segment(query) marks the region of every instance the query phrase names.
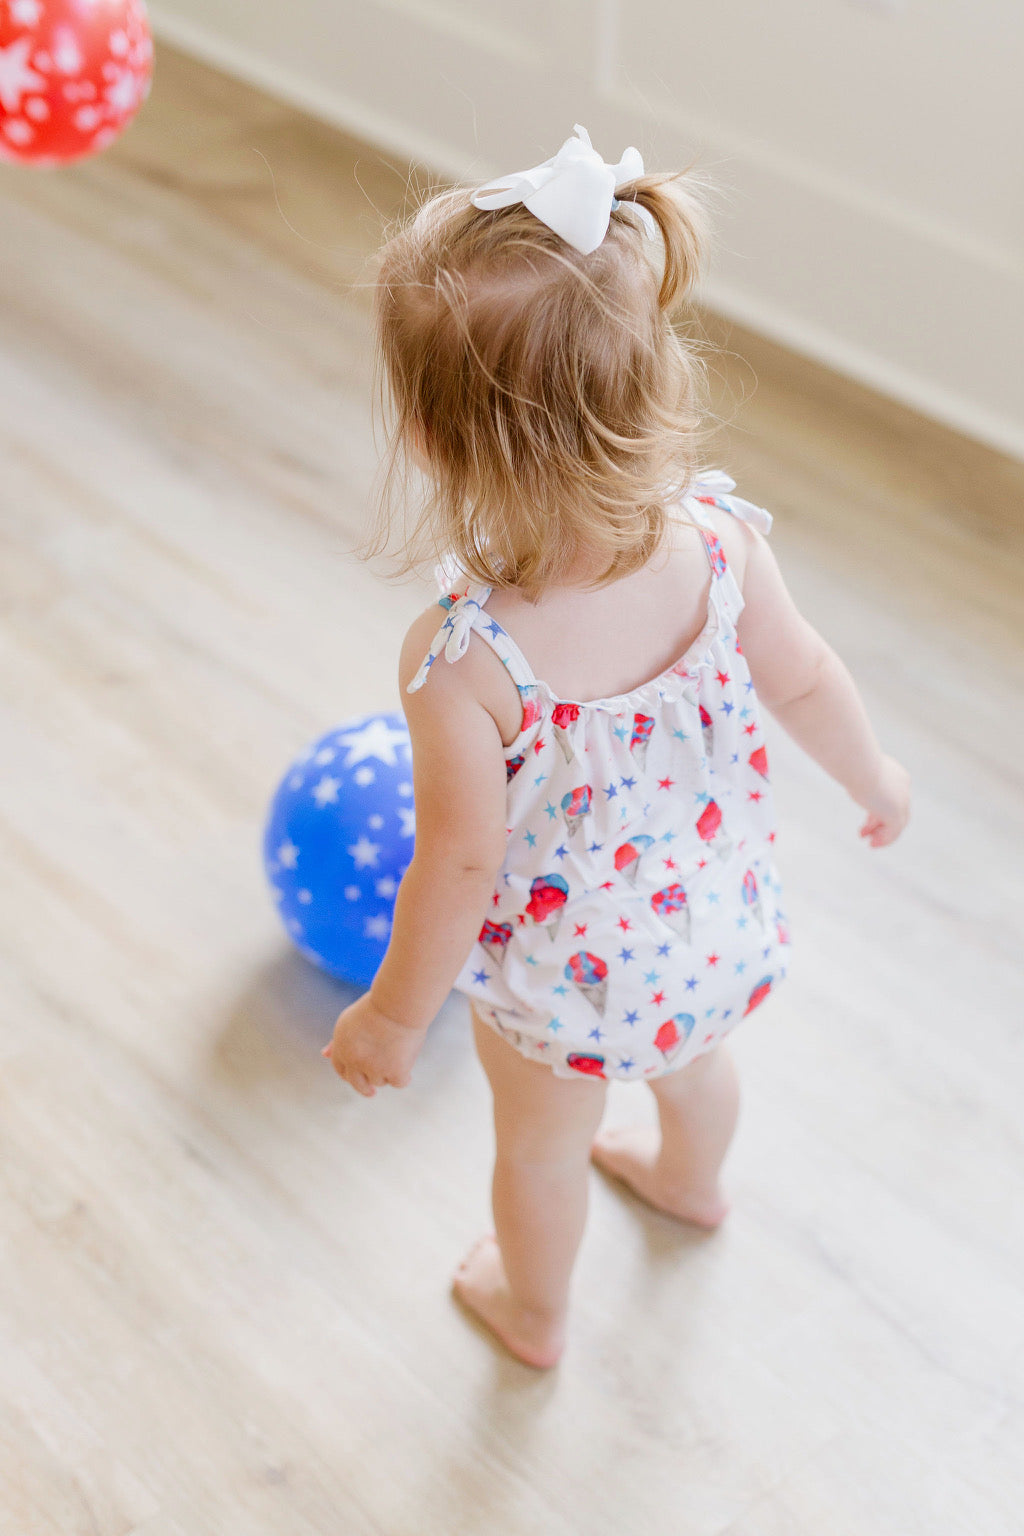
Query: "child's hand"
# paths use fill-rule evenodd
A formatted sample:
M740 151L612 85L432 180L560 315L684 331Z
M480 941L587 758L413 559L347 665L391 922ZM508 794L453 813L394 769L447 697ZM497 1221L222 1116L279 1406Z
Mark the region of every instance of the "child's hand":
M330 1060L336 1072L364 1096L374 1096L378 1086L404 1087L409 1083L413 1064L422 1046L426 1030L399 1024L382 1014L366 994L340 1014L335 1024L332 1042L323 1048L322 1054Z
M868 838L873 847L882 847L892 843L904 828L909 816L910 778L906 769L892 757L883 756L881 769L874 789L866 799L857 801L870 813L860 829L860 836Z

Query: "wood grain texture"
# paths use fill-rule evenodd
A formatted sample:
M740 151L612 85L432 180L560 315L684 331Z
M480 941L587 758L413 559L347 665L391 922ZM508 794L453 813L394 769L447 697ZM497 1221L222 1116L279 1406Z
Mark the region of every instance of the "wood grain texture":
M447 1298L451 1267L488 1218L489 1106L462 1002L452 998L433 1027L410 1089L364 1102L337 1082L318 1055L347 991L310 968L284 941L261 874L259 844L267 798L288 761L309 739L360 710L397 705L397 645L427 586L390 584L353 557L374 476L366 290L369 253L404 193L404 169L165 48L147 111L102 159L52 174L0 167L5 292L0 355L0 737L1 741L0 1224L0 1531L5 1536L323 1536L623 1536L1006 1536L1020 1529L1024 1419L1024 1219L1022 974L1024 469L712 318L721 462L776 519L772 545L799 604L851 665L885 746L911 768L917 793L910 828L888 851L861 846L858 809L769 721L782 870L795 945L788 984L733 1036L746 1098L727 1169L735 1211L714 1237L682 1231L595 1177L567 1359L546 1377L500 1355ZM619 1121L650 1113L641 1091L616 1084L608 1113Z

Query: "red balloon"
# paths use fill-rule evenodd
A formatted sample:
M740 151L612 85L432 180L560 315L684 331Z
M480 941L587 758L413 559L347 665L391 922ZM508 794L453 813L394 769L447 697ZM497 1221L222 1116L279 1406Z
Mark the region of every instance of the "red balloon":
M131 120L149 93L154 49L142 0L0 0L0 159L43 165L71 162L104 149Z

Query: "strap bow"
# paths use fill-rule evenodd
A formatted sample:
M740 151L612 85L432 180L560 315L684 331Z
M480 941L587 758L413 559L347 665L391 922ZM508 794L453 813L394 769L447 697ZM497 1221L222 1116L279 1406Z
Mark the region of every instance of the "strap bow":
M453 663L464 655L468 648L471 632L480 609L479 601L467 593L451 609L443 627L450 632L444 648L444 654L447 661Z

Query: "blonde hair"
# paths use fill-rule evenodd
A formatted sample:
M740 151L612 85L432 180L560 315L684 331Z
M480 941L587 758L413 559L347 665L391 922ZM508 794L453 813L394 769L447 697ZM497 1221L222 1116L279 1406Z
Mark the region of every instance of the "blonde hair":
M378 397L384 408L387 437L376 504L376 521L363 553L380 554L390 541L397 481L405 493L410 448L419 442L430 465L426 497L412 530L407 527L399 574L406 574L431 557L450 560L472 580L536 597L581 558L604 570L594 585L604 585L644 566L659 547L666 528L665 489L693 479L704 420L699 397L704 370L695 345L678 335L671 318L698 278L706 243L704 205L695 180L684 173L642 176L620 190L604 242L584 257L519 204L492 211L477 210L464 187L432 195L381 249L375 296ZM660 232L660 241L648 238L630 204L649 210Z

